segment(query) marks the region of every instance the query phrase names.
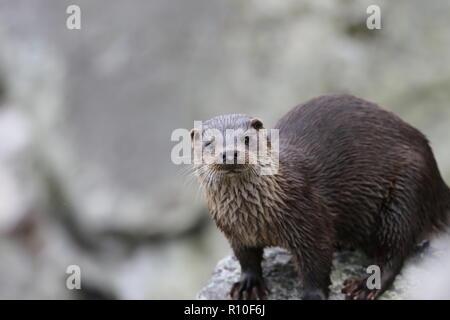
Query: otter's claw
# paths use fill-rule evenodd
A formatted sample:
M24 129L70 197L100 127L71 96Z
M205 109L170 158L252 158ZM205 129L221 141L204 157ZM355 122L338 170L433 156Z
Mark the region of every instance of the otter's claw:
M369 289L366 284L366 279L349 279L344 281L344 286L341 291L343 293L346 295L346 300L375 300L379 294L379 290L375 289Z
M247 276L243 276L239 282L234 283L230 291L230 298L234 300L261 300L265 298L269 293L269 291L265 285L263 280L259 277L256 277L248 275Z

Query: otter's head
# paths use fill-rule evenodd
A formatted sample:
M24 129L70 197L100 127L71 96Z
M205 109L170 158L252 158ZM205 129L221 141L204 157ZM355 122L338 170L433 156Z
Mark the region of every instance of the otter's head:
M198 176L204 182L216 182L220 179L231 179L259 174L261 167L267 160L267 156L270 145L266 132L260 119L240 114L233 114L229 115L222 115L211 119L203 123L201 128L195 128L191 130L191 138L193 143L194 155L194 166Z

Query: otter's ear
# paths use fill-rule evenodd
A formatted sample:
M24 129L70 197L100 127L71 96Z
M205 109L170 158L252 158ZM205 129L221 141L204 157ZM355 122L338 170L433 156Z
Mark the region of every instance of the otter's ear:
M262 129L263 129L263 124L261 120L257 118L253 118L250 122L252 127L257 130Z
M193 141L195 137L197 137L200 132L198 129L194 128L190 131L191 141Z

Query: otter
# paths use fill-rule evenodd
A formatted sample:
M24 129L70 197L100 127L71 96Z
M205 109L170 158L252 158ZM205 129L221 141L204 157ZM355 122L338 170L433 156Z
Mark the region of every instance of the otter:
M201 128L191 130L192 142L199 141L203 150L213 147L212 157L219 157L222 163L201 162L194 165L194 169L206 196L209 210L216 224L226 237L241 267L241 278L231 288L230 297L234 299L264 299L269 292L263 279L261 263L264 247L276 246L290 251L297 265L302 285L301 299L328 299L333 252L340 245L361 250L381 269L381 286L377 289L369 289L366 285L367 278L345 280L342 291L348 299L376 299L390 286L401 269L406 258L413 253L417 243L427 238L432 232L444 230L448 224L450 208L450 190L442 178L427 138L420 132L397 116L373 103L345 94L320 96L295 107L280 119L275 126L279 133L278 170L275 174L258 174L259 162L248 163L255 156L248 148L248 138L243 149L238 150L208 138L208 128L224 133L228 129L240 129L244 135L251 130L261 131L264 127L261 120L245 115L235 114L218 116L203 123ZM245 163L237 163L236 159L240 152L245 153Z

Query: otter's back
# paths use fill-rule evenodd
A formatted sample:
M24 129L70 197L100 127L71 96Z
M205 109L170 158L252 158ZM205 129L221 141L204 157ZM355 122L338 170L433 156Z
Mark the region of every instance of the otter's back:
M280 131L280 163L289 162L290 167L296 158L306 162L308 179L324 197L329 209L344 224L338 226L358 242L369 241L368 234L376 224L377 217L394 185L408 192L415 188L424 188L423 193L437 194L444 192L447 188L440 175L432 152L424 135L392 113L364 100L348 95L327 95L316 98L296 107L279 120L276 126ZM424 210L416 220L417 225L425 226L433 213L428 213ZM434 204L425 204L416 202L410 205L434 210ZM402 178L412 176L419 180L412 183ZM410 199L411 203L420 199Z
M285 140L300 139L303 147L311 147L320 142L322 147L332 146L336 148L336 144L344 140L352 143L342 145L343 149L347 146L349 151L354 151L354 148L363 148L369 144L371 149L379 149L388 146L394 147L401 145L420 148L429 144L427 139L417 130L392 113L383 109L372 103L347 94L337 94L320 96L294 108L278 121L275 127L280 129L280 137Z
M347 168L365 170L364 174L391 171L405 161L427 161L423 157L432 156L426 137L417 130L392 113L381 108L374 104L350 95L325 95L311 100L302 105L296 107L279 120L276 126L280 131L280 148L285 150L284 154L302 153L314 167L343 171Z

